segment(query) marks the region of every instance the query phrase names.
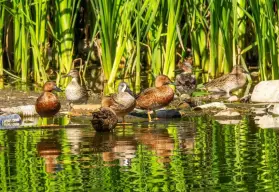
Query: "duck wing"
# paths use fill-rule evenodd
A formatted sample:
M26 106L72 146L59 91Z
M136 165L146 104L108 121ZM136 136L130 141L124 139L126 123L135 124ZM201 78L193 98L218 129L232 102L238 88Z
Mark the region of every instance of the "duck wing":
M172 101L174 94L173 89L168 86L163 86L158 88L152 87L145 90L139 95L136 101L137 105L136 106L137 108L146 109L157 109L163 107L167 105Z
M122 92L115 94L111 95L111 98L114 102L113 106L114 105L120 110L124 110L130 107L135 105L136 101L135 98L128 93L126 92Z
M225 75L224 75L218 78L214 79L211 81L205 84L206 89L207 88L214 87L219 87L223 85L224 83L225 82L231 79L231 74L227 74Z

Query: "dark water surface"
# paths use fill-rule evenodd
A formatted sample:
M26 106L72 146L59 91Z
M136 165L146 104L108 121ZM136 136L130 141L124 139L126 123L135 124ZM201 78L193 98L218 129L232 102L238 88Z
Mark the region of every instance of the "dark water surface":
M245 116L236 125L222 125L207 115L201 117L191 117L179 120L160 120L150 123L143 121L124 126L119 124L114 133L96 133L87 119L59 119L52 122L67 126L59 128L51 125L45 128L25 128L0 130L0 191L91 191L216 191L278 191L279 185L278 159L279 155L278 148L279 137L277 129L264 129L257 127L251 117ZM26 121L27 123L35 120Z

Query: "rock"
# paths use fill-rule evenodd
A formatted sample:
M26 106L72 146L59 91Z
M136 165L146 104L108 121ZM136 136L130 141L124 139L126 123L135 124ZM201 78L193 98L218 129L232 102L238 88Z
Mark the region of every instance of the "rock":
M227 117L231 118L238 117L241 115L239 112L234 109L227 109L223 110L214 115L216 117Z
M225 109L227 108L225 104L220 102L213 102L211 103L210 103L198 106L193 109L196 110L207 109L212 108Z
M179 103L178 109L181 109L186 110L191 108L191 107L188 103L184 102L180 104Z
M271 113L275 115L279 115L279 104L270 105L272 104L269 105L265 108L267 108L269 113Z
M230 102L234 102L239 101L239 98L236 96L234 95L228 98L229 103Z
M254 89L252 93L251 100L253 102L279 102L279 80L272 80L270 81L263 81L257 84Z

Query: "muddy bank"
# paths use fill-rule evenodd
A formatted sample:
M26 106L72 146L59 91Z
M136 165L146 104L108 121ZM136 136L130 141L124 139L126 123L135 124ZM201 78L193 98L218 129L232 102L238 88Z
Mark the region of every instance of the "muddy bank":
M28 105L34 105L37 99L41 93L41 91L25 91L19 90L12 88L6 88L4 89L0 89L0 108L17 107L17 106ZM58 95L58 96L62 106L61 107L61 111L66 111L68 110L66 98L64 93L63 92L61 93L54 93ZM99 104L101 100L100 94L92 94L89 99L88 103L93 104Z

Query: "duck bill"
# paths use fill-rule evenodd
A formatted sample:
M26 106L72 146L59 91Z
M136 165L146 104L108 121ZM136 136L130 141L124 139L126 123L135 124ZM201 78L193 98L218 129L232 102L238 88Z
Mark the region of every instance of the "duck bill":
M174 82L170 82L169 85L173 85L176 86L176 83Z
M56 86L55 85L54 90L58 92L62 92L62 90L58 87Z

